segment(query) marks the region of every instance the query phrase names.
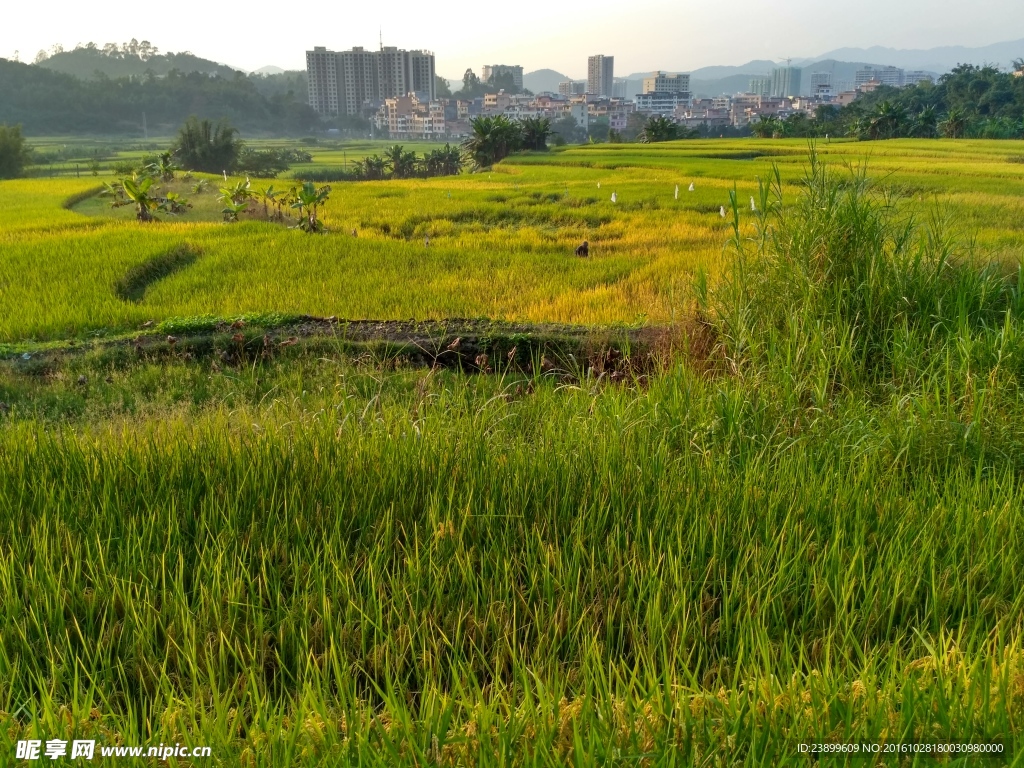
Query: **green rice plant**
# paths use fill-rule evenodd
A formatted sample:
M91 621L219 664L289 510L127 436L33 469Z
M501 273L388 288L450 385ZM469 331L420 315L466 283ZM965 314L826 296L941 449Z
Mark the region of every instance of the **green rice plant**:
M132 268L120 279L115 283L114 292L124 300L137 302L141 300L150 285L178 270L185 268L194 262L200 255L199 251L187 244L183 244Z
M780 356L788 362L781 372L796 379L819 377L820 389L858 388L890 381L894 374L931 371L937 359L948 361L947 350L987 336L1002 325L1005 340L1024 309L1018 287L1019 268L981 259L970 242L957 234L952 218L937 208L923 225L889 189L877 187L863 165L840 176L812 151L797 203L787 206L778 169L761 187L755 232L748 238L740 230L737 197L732 196L735 254L714 309L729 351L738 363L773 370Z
M798 764L800 742L962 741L998 745L1007 759L1020 752L1024 671L1019 583L1022 437L978 430L985 458L961 441L944 457L919 450L943 441L944 396L924 388L892 404L850 398L825 411L784 403L746 378L713 379L680 364L640 389L539 376L531 381L405 369L383 374L377 367L301 354L223 376L194 361L132 363L101 376L103 361L72 362L41 387L4 373L0 387L13 406L0 430L1 593L6 631L0 638L0 749L22 738L96 738L101 742L210 744L217 759L229 764L310 765L327 762L552 765L630 761L652 764L729 760L755 765ZM1022 413L1019 401L1002 406L1007 417Z
M693 141L648 145L596 145L506 159L490 172L440 179L335 185L331 200L318 215L332 233L321 242L290 238L271 225L249 221L239 228L220 227L223 207L210 195L191 196L189 183L168 182L165 190L192 197L189 215L144 230L124 228L133 206L114 209L85 194L94 186L74 178L5 182L0 187L0 272L19 289L3 296L0 337L6 343L32 338L51 339L106 328L125 332L150 319L203 314L230 315L267 310L341 316L393 318L484 315L517 320L607 324L643 318L656 325L690 311L680 289L700 267L714 278L723 265L721 244L730 227L716 215L735 184L739 200L758 195L756 179L767 171L761 159L725 159L720 154L740 151L735 141ZM871 146L870 174L884 186L915 190L903 204L921 220L938 204L966 230L977 234L978 257L1012 261L1020 246L1019 216L1024 184L1005 159L1022 151L1013 141L896 141ZM127 269L185 240L203 249L208 258L179 273L137 307L125 305L110 288ZM750 140L740 148L744 153L771 151L787 196L799 192L806 149L804 142ZM311 167L340 167L345 155L379 151L383 145L316 147ZM821 157L837 164L863 160L864 144L835 142L817 148ZM594 245L594 259L572 259L572 252L585 239ZM740 224L746 234L753 232L757 216L743 208ZM614 185L620 203L608 201ZM61 275L76 274L73 285Z

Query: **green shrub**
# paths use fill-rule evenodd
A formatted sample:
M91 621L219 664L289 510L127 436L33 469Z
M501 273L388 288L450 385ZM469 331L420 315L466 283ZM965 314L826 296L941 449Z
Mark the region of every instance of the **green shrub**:
M294 173L293 175L296 180L306 182L323 183L343 181L354 181L360 178L355 172L338 167L324 167L320 168L305 169Z
M0 124L0 179L9 179L21 177L24 173L24 167L29 162L30 151L26 145L19 126L9 126L5 124Z

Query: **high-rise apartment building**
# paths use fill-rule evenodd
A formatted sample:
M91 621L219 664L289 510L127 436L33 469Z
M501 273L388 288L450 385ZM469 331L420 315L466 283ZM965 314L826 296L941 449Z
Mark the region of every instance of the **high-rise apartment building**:
M339 95L338 78L339 70L337 57L335 53L323 47L315 47L313 51L306 51L307 74L309 105L320 114L339 114Z
M614 78L613 74L614 56L595 55L588 58L588 68L587 93L600 96L611 97L614 91Z
M367 104L375 106L386 99L402 97L414 92L421 101L432 101L436 95L434 54L427 51L407 51L392 47L383 47L378 51L368 51L360 47L341 52L330 51L323 47L317 47L307 53L307 70L309 105L319 113L326 115L358 115Z
M564 81L559 84L558 90L560 95L567 97L577 95L582 95L586 93L586 82L582 81Z
M486 83L493 77L504 77L511 74L514 87L517 93L522 92L523 88L523 67L518 65L505 65L497 64L495 65L484 65L482 68L482 80Z
M358 115L365 104L376 102L381 99L378 54L374 51L367 51L360 47L335 54L338 62L339 75L342 85L338 111L329 114ZM313 93L313 83L310 77L309 82L311 97Z
M774 69L772 73L772 90L771 95L774 97L794 98L800 95L801 79L801 68L788 66Z
M754 77L750 79L749 93L755 94L759 96L766 97L771 96L772 90L772 79L769 75L762 77Z

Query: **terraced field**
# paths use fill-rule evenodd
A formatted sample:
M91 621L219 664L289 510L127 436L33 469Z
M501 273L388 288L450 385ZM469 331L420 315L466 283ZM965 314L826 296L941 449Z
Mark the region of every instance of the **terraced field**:
M739 140L588 146L512 157L489 171L446 179L334 184L321 237L262 220L225 224L209 191L186 216L143 225L93 195L98 181L63 177L0 183L0 756L22 739L95 739L98 745L204 744L212 756L177 765L806 765L802 744L878 745L862 764L931 764L904 744L968 745L941 755L946 764L1021 764L1024 701L1024 300L1018 286L1024 243L1024 142L962 141L829 142L816 148L831 170L808 171L808 147L800 142ZM850 753L824 753L818 763L850 765ZM866 177L844 170L867 161ZM572 255L585 238L592 256Z
M124 208L116 218L102 200L86 200L66 211L64 202L99 186L94 180L30 180L0 185L0 231L5 253L0 272L7 312L0 316L0 343L124 330L150 319L207 314L226 316L266 311L387 319L487 316L494 318L588 324L668 322L686 312L686 292L698 268L715 272L731 224L718 215L735 184L740 200L747 201L773 161L789 185L799 180L807 148L800 142L681 142L671 146L603 145L514 158L489 173L446 179L336 185L324 218L333 235L317 239L268 223L221 224L214 191L195 199L199 212L149 227L139 227ZM1024 222L1024 146L1013 142L891 142L884 146L842 142L818 147L823 156L841 162L868 162L871 174L910 196L910 208L925 217L937 207L976 235L980 244L995 257L1012 256L1020 245ZM131 268L186 244L204 255L188 268L153 286L142 302L124 303L114 294L113 283ZM584 238L594 244L590 261L575 259L571 252Z

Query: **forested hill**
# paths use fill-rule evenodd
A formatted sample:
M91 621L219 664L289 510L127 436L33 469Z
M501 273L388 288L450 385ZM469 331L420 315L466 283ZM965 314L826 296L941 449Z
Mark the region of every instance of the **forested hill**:
M305 89L295 91L302 81L293 74L289 87L275 88L270 81L231 70L228 76L170 69L163 77L152 71L139 76L112 79L104 76L86 80L39 66L0 59L0 123L21 124L27 135L52 135L90 133L142 135L143 115L150 135L171 133L191 115L214 120L227 119L235 126L249 133L286 134L304 134L319 123L317 116L306 102Z
M69 51L59 50L44 59L42 51L35 62L38 66L58 72L73 75L81 79L94 79L104 76L113 79L125 77L142 76L148 71L160 77L174 70L188 73L195 72L233 78L235 69L200 57L188 52L161 54L147 42L139 43L134 40L121 46L109 44L101 48L92 44Z

